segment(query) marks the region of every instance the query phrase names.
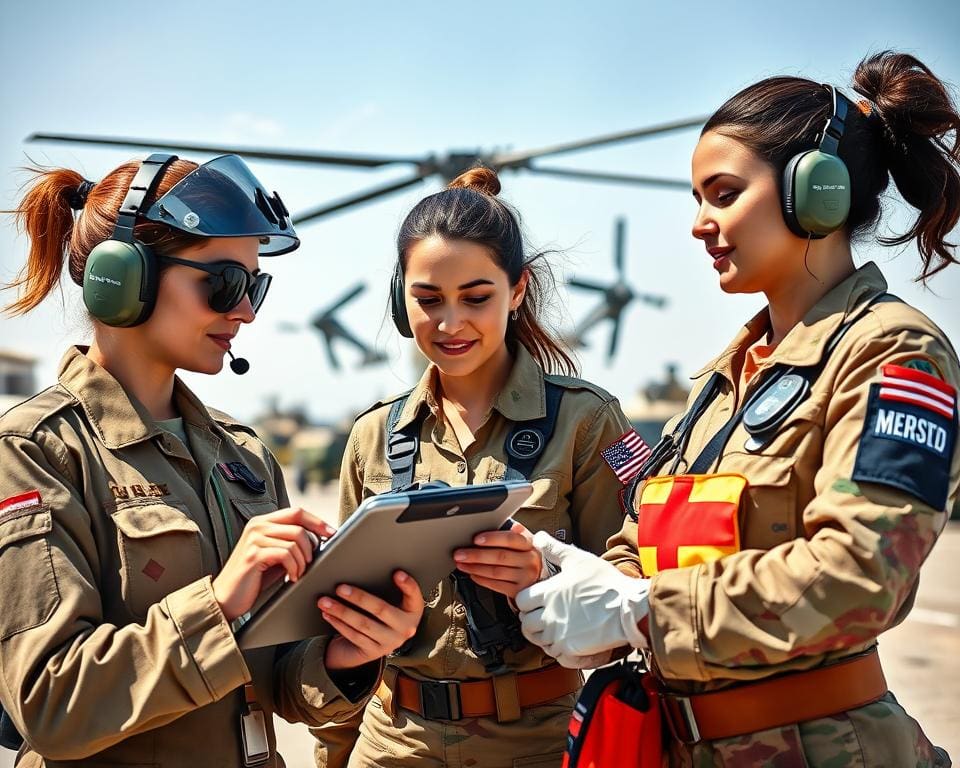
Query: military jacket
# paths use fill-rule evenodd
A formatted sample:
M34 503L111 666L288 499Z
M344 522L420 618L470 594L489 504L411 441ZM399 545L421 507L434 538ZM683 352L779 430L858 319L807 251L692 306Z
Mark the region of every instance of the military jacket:
M503 480L507 469L506 441L514 423L541 418L546 414L544 380L549 380L564 388L554 434L538 460L531 478L534 493L514 517L531 531L544 530L559 538L600 554L608 537L620 527L623 517L620 499L621 483L599 453L631 429L615 398L601 389L578 379L545 374L526 349L519 345L512 371L493 405L489 418L475 433L475 441L463 452L436 399L436 370L431 366L410 394L399 416L398 429L412 422L424 409L415 481L443 481L455 487ZM436 585L420 585L431 594L416 636L402 654L389 661L414 676L433 679L474 679L490 677L468 645L464 605L457 599L451 579ZM340 506L341 520L353 512L363 499L391 488L392 476L385 455L385 426L392 401L385 401L359 417L353 428L342 466ZM520 652L505 651L505 662L514 671L525 671L542 667L553 660L530 643Z
M744 387L739 372L747 349L765 333L770 324L766 309L749 322L721 355L696 374L691 404L714 370L722 375L722 389L696 424L676 472L684 473L710 439L763 381L765 371L777 364L804 366L825 362L807 397L777 428L774 437L759 448L750 445L742 422L732 433L713 471L742 474L749 482L739 515L740 551L704 564L659 571L651 580L649 629L654 665L669 688L690 693L813 666L872 647L881 632L901 622L913 605L920 567L945 524L960 481L956 405L939 420L943 433L931 442L926 431L910 431L877 404L888 365L922 369L943 382L943 392L960 387L960 368L948 339L926 316L903 302L876 302L864 311L865 302L886 290L886 282L871 262L827 293L781 342ZM605 556L630 573L641 574L636 522L629 517ZM828 340L845 320L863 311L824 362ZM679 421L679 416L664 427L667 435Z
M219 412L209 410L177 379L173 395L191 446L158 427L143 407L79 348L71 348L61 363L59 383L0 417L0 500L6 499L0 521L0 699L26 740L18 766L131 764L158 766L243 766L240 731L244 684L251 682L267 722L270 766L283 765L275 750L272 714L314 725L353 714L365 702L351 703L331 681L322 665L326 638L304 641L280 655L272 647L243 653L213 595L212 578L225 562L247 520L289 504L277 462L252 431Z

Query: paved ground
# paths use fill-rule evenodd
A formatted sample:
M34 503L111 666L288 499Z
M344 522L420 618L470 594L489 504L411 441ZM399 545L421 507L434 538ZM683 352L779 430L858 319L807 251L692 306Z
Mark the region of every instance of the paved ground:
M946 748L956 762L960 756L960 588L960 521L949 524L924 568L916 607L902 625L888 632L881 638L880 651L889 685L907 710L922 723L925 731L934 742ZM290 768L312 768L312 739L304 726L289 724L277 719L277 727L280 750ZM312 489L299 503L329 518L335 516L333 487L322 492ZM0 768L13 766L12 753L0 749Z

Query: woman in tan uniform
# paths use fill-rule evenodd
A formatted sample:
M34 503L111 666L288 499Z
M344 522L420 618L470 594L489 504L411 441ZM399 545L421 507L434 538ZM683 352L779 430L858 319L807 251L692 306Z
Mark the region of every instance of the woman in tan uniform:
M460 564L456 576L435 586L416 636L389 660L382 686L367 708L349 766L469 766L474 767L559 766L566 724L581 680L579 674L556 665L541 650L524 642L508 599L539 577L543 566L528 531L543 530L595 552L603 552L606 539L620 527L624 515L617 495L623 484L600 452L626 457L633 433L614 397L583 380L548 372L573 368L570 359L537 318L549 277L540 270L547 265L525 255L517 214L497 197L500 186L495 172L480 167L463 174L444 191L423 199L406 218L399 233L393 302L394 318L402 334L413 338L430 365L416 387L408 394L378 403L357 419L347 447L341 474L341 514L348 515L365 498L405 481L390 467L388 434L415 438L419 444L410 458L409 480L444 481L453 487L527 476L534 493L516 516L517 528L484 534L475 547L454 553ZM318 729L318 763L330 766L345 764L355 736L345 726Z
M227 155L201 166L169 155L151 155L146 161L126 163L95 184L66 169L39 170L15 213L30 240L29 260L17 284L22 294L8 309L27 313L57 287L65 256L71 278L82 287L94 329L91 347L71 347L61 362L58 383L0 417L0 632L0 702L23 739L17 765L280 766L272 724L273 714L314 725L360 709L379 679L383 658L411 635L422 613L422 599L413 580L399 572L395 577L405 597L398 609L357 590L320 608L337 622L343 633L277 648L241 651L233 634L263 588L283 577L296 581L310 562L317 538L333 531L305 509L290 508L280 468L251 429L202 404L174 374L178 369L217 374L240 328L253 321L271 280L259 267L259 256L286 253L300 245L278 196L269 196L238 157ZM356 607L377 613L379 621L367 620ZM242 374L246 363L235 359L230 367Z
M633 496L633 511L604 561L546 538L538 542L562 572L518 595L525 635L574 668L610 656L611 648L643 648L662 696L664 746L668 765L944 766L950 764L886 688L876 651L877 635L904 620L914 603L920 568L947 521L960 481L956 395L960 377L956 352L935 323L886 291L886 283L874 263L855 268L850 242L871 232L881 217L880 199L891 177L904 200L917 211L904 234L880 242L917 245L923 281L957 261L946 238L960 218L958 110L941 82L915 58L886 51L862 61L853 78L857 99L849 102L837 89L800 78L778 77L759 82L734 96L708 120L693 157L693 192L699 209L693 226L726 293L763 293L769 302L698 375L686 412L668 424Z

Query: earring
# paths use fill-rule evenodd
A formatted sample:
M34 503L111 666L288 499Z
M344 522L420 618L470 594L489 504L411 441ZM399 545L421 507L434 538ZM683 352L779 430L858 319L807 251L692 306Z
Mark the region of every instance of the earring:
M510 314L510 318L515 322L518 318L518 309L513 309Z

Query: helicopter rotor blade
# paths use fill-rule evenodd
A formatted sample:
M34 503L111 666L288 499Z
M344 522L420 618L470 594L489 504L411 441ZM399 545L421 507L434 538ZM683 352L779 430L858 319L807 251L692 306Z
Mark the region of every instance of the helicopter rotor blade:
M159 149L212 154L238 154L246 158L302 163L363 168L374 168L399 163L419 165L426 162L426 158L369 155L270 149L241 146L215 145L187 142L120 137L106 137L71 134L49 133L35 133L26 138L27 142L39 142L77 143L99 146L126 147L146 149Z
M581 289L604 293L608 292L609 286L607 285L579 278L571 277L566 280L567 285Z
M613 320L613 322L607 356L607 361L608 363L614 359L620 333L621 321L621 316L618 314Z
M341 370L340 362L333 347L333 340L330 334L325 331L322 331L322 337L328 360L332 368L337 371Z
M708 117L695 117L631 130L607 134L583 140L563 143L532 150L499 154L494 156L491 164L498 168L513 167L523 167L532 159L549 156L659 135L701 126L707 121Z
M661 295L643 294L635 294L634 298L658 309L663 309L668 305L669 301L667 297Z
M422 182L430 174L421 172L397 182L392 182L325 205L302 212L293 218L293 223L298 225L319 219L332 213L385 196Z
M615 223L615 246L614 259L617 272L620 279L624 280L624 269L625 265L624 258L624 250L626 221L623 217L619 217Z
M592 181L629 184L654 187L689 192L691 187L690 182L685 180L624 174L586 171L538 166L530 166L523 169L532 173L584 181Z
M353 287L339 298L335 302L320 313L320 317L326 317L332 314L350 302L360 294L364 292L367 286L364 282L360 282Z

